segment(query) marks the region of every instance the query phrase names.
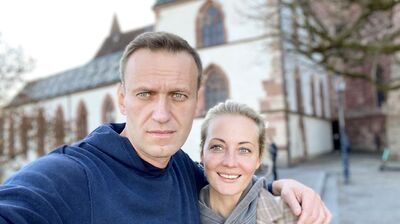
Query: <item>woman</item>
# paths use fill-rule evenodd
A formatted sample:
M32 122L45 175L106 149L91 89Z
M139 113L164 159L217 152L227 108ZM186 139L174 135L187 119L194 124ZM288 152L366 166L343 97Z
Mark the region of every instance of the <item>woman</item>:
M252 109L246 105L227 100L225 103L221 103L209 110L207 114L201 130L201 157L209 183L209 185L203 188L200 193L199 205L202 223L236 223L240 224L249 223L293 223L297 220L296 216L292 214L289 208L276 200L263 186L264 178L257 179L253 178L256 169L260 166L263 153L265 146L265 127L263 118Z

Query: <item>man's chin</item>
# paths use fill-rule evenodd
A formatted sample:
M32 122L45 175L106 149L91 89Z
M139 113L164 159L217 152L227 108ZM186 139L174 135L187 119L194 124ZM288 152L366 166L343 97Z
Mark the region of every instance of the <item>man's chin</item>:
M179 149L179 147L175 146L167 145L165 146L160 146L153 150L151 151L154 153L152 153L154 157L165 158L167 158L173 156Z

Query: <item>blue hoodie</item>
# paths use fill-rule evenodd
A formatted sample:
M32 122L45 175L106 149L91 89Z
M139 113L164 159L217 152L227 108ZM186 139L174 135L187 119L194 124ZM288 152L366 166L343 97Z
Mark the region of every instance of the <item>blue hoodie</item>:
M100 126L83 140L74 144L60 147L51 153L29 164L5 182L0 188L0 223L49 223L53 224L62 223L119 223L199 223L198 193L207 183L201 168L189 158L181 149L172 157L165 169L159 169L146 162L139 157L128 139L119 135L125 124L114 124Z

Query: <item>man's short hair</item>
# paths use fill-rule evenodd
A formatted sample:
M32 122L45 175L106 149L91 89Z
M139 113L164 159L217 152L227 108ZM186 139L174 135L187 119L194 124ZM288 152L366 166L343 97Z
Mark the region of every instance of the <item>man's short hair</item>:
M125 71L127 62L129 57L136 51L140 49L148 49L152 51L159 51L163 50L169 52L175 53L180 52L186 52L190 54L194 60L196 64L198 73L197 84L197 89L199 89L201 84L202 74L202 63L200 58L198 54L195 49L190 46L187 41L180 37L174 34L165 32L146 32L139 35L127 45L123 53L122 57L120 61L120 79L122 83L124 83L125 77Z

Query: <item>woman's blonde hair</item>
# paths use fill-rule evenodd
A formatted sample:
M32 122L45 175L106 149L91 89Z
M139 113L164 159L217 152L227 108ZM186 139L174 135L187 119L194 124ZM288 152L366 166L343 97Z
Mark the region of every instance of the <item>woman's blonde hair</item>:
M201 149L201 153L203 152L203 148L208 134L208 128L210 124L211 120L219 116L224 115L240 115L248 118L254 121L258 128L258 134L259 152L260 159L262 156L264 151L265 145L265 126L264 119L253 109L245 104L233 101L234 100L228 100L218 104L209 110L206 115L205 119L201 127L201 140L200 145Z

